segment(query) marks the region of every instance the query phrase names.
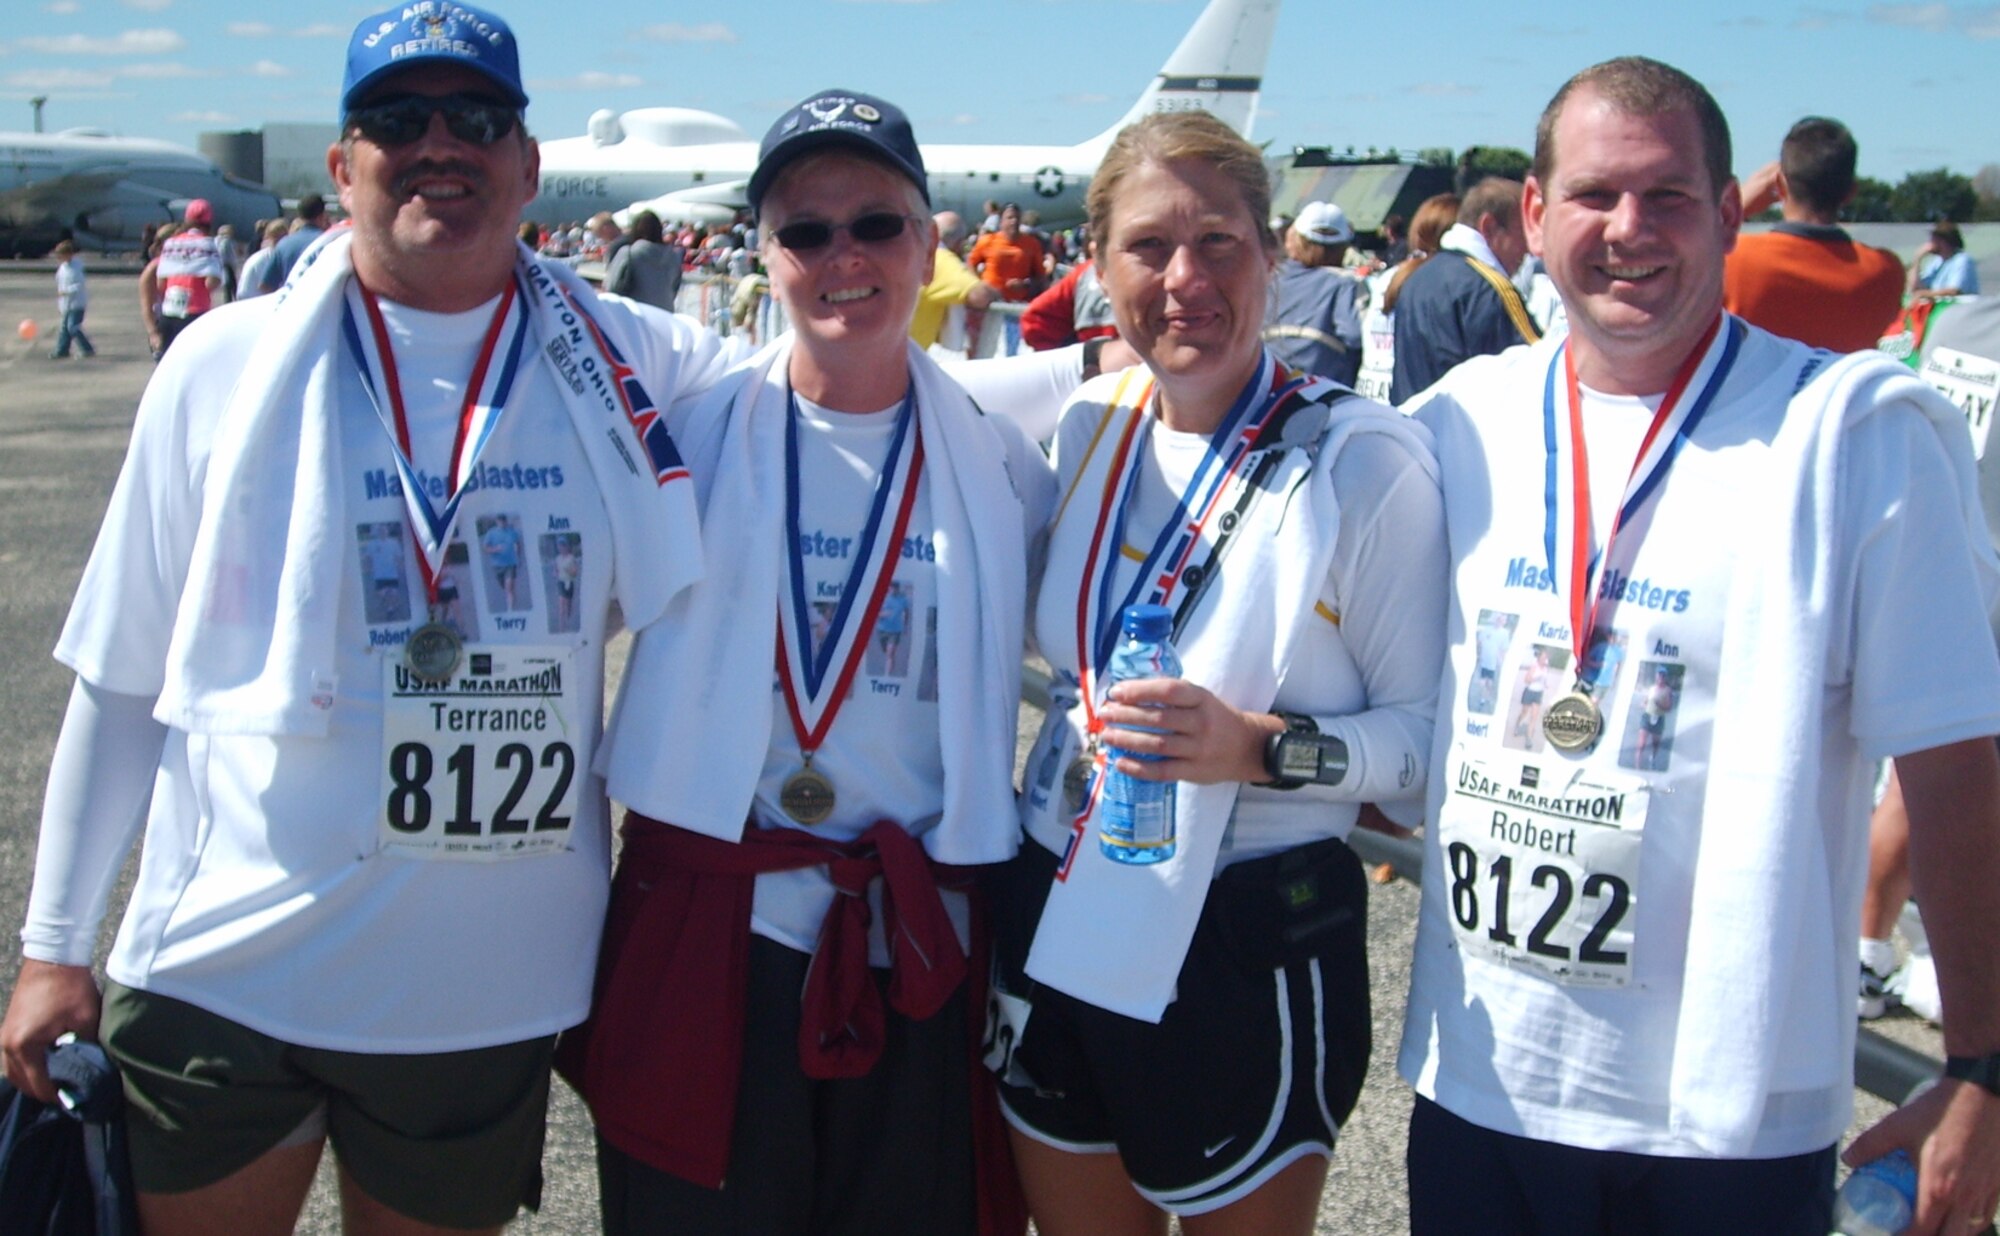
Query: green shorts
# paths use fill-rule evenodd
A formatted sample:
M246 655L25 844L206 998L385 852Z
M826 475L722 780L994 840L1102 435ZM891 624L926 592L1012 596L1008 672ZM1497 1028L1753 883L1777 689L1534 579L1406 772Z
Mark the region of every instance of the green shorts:
M553 1037L489 1048L436 1054L369 1054L292 1046L185 1002L108 982L100 1027L103 1044L120 1069L133 1117L127 1121L135 1187L144 1192L183 1193L218 1182L275 1148L316 1138L322 1126L341 1164L366 1193L398 1213L436 1226L476 1228L505 1224L521 1206L538 1206Z

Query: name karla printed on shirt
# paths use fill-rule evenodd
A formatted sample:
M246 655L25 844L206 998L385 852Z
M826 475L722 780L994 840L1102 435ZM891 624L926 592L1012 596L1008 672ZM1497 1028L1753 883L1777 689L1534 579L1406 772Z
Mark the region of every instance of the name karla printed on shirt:
M537 263L523 263L523 274L533 294L542 302L560 329L544 346L559 375L575 394L594 396L609 413L623 418L624 424L638 440L648 459L644 469L631 455L625 439L615 427L607 431L616 450L636 476L650 472L659 486L690 477L660 412L634 370L608 336L575 298Z

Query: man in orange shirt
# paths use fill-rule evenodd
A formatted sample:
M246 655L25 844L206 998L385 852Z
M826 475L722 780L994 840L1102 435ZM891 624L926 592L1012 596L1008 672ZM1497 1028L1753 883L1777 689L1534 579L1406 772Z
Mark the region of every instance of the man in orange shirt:
M1767 233L1741 235L1725 266L1725 307L1753 324L1812 345L1843 352L1872 348L1901 310L1904 266L1893 253L1855 242L1835 221L1855 189L1856 141L1843 123L1820 117L1807 117L1794 125L1783 142L1780 158L1744 181L1746 215L1780 203L1784 219Z
M1041 243L1036 237L1022 230L1020 207L1009 202L1001 210L999 231L982 234L967 258L967 264L1007 301L1022 302L1031 300L1044 285L1044 256Z

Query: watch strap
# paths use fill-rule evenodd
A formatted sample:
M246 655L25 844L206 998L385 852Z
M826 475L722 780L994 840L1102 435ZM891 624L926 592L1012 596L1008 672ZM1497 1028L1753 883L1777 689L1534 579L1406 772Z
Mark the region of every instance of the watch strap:
M1946 1056L1944 1077L1973 1083L2000 1097L2000 1052L1981 1056Z

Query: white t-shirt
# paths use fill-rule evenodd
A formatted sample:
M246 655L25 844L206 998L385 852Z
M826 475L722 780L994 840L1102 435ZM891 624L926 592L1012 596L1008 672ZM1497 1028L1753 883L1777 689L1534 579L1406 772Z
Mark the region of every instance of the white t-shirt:
M880 819L895 820L918 839L938 823L943 805L943 759L938 737L935 553L928 485L921 479L905 536L896 553L890 588L871 631L865 635L861 664L812 765L835 786L836 813L811 831L836 841L854 840ZM801 556L815 647L825 637L856 559L879 472L887 461L899 408L864 414L836 413L799 398ZM823 866L758 876L752 930L802 952L815 951L822 921L836 892ZM799 828L778 805L782 786L804 763L776 673L772 678L774 725L752 810L763 827ZM948 893L946 902L964 934L964 896ZM859 623L865 615L865 598L855 598L847 621ZM884 512L879 537L890 535L896 514L893 504ZM874 932L877 964L886 964L878 927ZM828 690L840 671L837 662L827 670ZM789 603L788 591L772 602Z
M1331 473L1343 513L1331 569L1271 707L1315 717L1322 732L1339 736L1349 748L1349 773L1339 786L1309 785L1287 791L1247 784L1238 792L1218 867L1352 832L1361 803L1416 796L1427 749L1443 623L1443 516L1439 492L1417 459L1385 434L1360 434L1342 452ZM1122 598L1208 447L1207 435L1171 431L1153 424L1111 594ZM1044 576L1031 630L1040 650L1056 673L1077 676L1076 587ZM1104 405L1079 397L1066 411L1055 440L1059 493L1068 493L1105 411ZM1068 837L1058 813L1024 812L1041 845L1060 854ZM1025 794L1059 794L1062 769L1046 760L1031 762ZM1068 714L1076 750L1087 722L1081 703ZM1085 504L1086 518L1096 518L1094 496L1078 492L1069 501Z
M586 1015L607 887L610 847L602 785L587 769L601 729L604 638L614 587L609 518L554 378L531 351L464 498L440 585L441 615L468 639L467 653L537 646L567 657L565 728L534 741L567 745L579 790L563 848L527 857L474 861L411 857L383 843L385 663L393 666L425 612L425 595L388 437L353 366L339 370L342 524L331 532L345 566L337 629L339 690L325 739L167 733L137 883L108 967L118 982L192 1002L288 1042L340 1050L419 1053L476 1048L552 1034ZM206 314L157 371L141 405L129 456L94 552L87 603L118 609L97 645L58 649L64 661L117 667L94 685L132 696L156 694L202 506L202 487L216 421L277 303L265 297ZM384 304L408 408L417 473L441 499L459 402L492 306L447 316ZM727 363L715 340L666 315L606 308L603 319L661 399L710 385ZM32 913L24 937L33 955L86 954L104 908L70 919ZM478 544L501 513L523 536L523 555L511 599ZM121 857L95 821L63 883L68 905ZM518 806L532 815L553 793L564 762L542 750ZM577 558L577 604L558 605L559 559ZM426 790L442 812L452 795L443 752ZM661 554L675 553L674 530L661 529Z
M1364 397L1387 403L1393 374L1394 336L1393 314L1382 307L1387 288L1397 268L1392 265L1366 278L1367 298L1361 317L1362 341L1362 360L1354 389Z
M1606 563L1599 625L1614 641L1588 658L1605 721L1601 739L1584 755L1557 752L1521 699L1538 652L1549 660L1545 712L1577 679L1566 604L1548 584L1540 401L1554 343L1478 360L1456 370L1415 415L1436 433L1447 493L1453 587L1450 646L1432 766L1418 947L1399 1067L1419 1092L1473 1123L1508 1133L1579 1146L1673 1156L1702 1153L1667 1129L1669 1074L1674 1057L1698 848L1704 827L1751 828L1759 822L1705 819L1701 807L1714 729L1744 720L1715 717L1716 682L1729 668L1721 637L1732 565L1734 495L1755 490L1803 348L1751 327L1729 380L1649 502L1627 520ZM1947 460L1915 410L1887 409L1860 422L1843 456L1858 463L1836 496L1845 548L1833 553L1831 641L1824 651L1824 720L1816 818L1777 824L1826 830L1826 870L1799 876L1829 888L1835 921L1813 925L1853 956L1874 760L1993 732L1995 709L1967 707L1965 682L1990 682L1985 699L2000 699L2000 673L1967 557L1949 548L1969 543ZM1848 1121L1852 1087L1811 1088L1817 1025L1777 1045L1778 1070L1753 1155L1803 1154L1835 1141ZM1599 546L1657 402L1585 392L1593 522ZM1852 990L1774 992L1805 1019L1819 1012L1851 1032ZM1595 837L1627 847L1582 868L1575 859ZM1518 790L1575 804L1525 817ZM1504 638L1496 689L1479 665ZM1591 809L1612 811L1616 829L1591 824Z

